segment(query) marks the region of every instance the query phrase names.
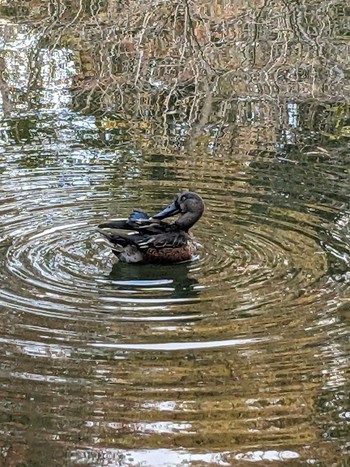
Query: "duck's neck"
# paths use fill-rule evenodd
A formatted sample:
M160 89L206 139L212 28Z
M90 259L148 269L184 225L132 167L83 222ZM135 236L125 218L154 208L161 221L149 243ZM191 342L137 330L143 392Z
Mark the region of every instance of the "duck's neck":
M175 221L175 225L180 229L187 232L198 220L201 216L201 212L200 214L189 212L187 212L183 214Z

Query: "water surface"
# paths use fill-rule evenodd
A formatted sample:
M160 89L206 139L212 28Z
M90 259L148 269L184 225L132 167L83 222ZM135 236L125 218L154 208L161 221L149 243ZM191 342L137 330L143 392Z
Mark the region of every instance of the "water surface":
M348 449L350 227L349 184L349 49L345 3L312 2L286 6L278 3L226 6L216 2L199 7L185 3L165 4L155 11L146 2L144 11L132 2L122 13L102 4L62 6L43 3L26 11L19 5L2 8L0 75L1 108L0 149L0 282L1 399L0 464L33 466L50 465L135 466L282 464L346 465ZM107 219L126 216L136 207L151 213L162 209L182 188L198 191L206 202L206 213L192 231L204 248L193 262L170 266L118 264L111 252L99 240L95 225Z

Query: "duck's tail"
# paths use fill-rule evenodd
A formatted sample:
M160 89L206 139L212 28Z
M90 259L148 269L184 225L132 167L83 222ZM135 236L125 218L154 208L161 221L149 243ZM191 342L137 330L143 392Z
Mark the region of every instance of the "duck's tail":
M143 256L135 243L134 239L132 235L124 234L115 231L115 229L109 227L111 223L107 223L99 225L98 231L104 238L107 244L118 258L121 261L129 263L139 263L143 261ZM108 227L104 226L108 224Z

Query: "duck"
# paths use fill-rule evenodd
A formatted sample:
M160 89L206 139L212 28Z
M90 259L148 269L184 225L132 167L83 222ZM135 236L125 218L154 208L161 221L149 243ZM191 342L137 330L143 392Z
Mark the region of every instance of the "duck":
M112 220L98 225L98 231L107 242L119 261L127 263L146 263L171 264L189 261L195 257L202 246L196 242L189 232L190 228L202 217L205 208L204 201L197 192L185 191L178 194L166 208L152 216L139 209L135 209L127 219ZM176 215L179 214L178 218L171 224L162 220Z

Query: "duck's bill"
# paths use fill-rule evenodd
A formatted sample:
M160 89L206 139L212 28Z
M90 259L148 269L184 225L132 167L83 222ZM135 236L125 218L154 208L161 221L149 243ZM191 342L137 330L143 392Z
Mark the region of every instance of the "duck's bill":
M180 212L179 208L174 204L176 203L173 203L171 204L163 210L155 215L151 216L156 219L160 219L160 220L177 214Z

